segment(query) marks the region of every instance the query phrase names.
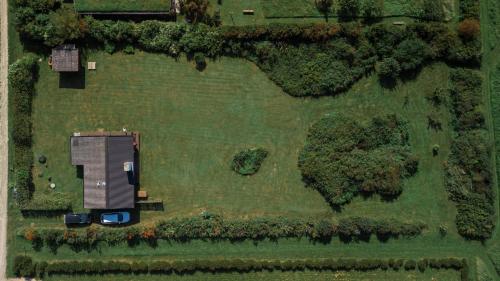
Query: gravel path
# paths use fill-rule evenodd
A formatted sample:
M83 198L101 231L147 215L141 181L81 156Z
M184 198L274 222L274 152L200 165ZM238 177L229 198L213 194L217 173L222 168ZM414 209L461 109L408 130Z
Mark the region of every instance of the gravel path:
M8 109L7 107L8 103L8 50L8 22L7 18L8 14L7 0L0 0L0 84L0 281L6 280L6 279L7 233L7 213L8 181Z

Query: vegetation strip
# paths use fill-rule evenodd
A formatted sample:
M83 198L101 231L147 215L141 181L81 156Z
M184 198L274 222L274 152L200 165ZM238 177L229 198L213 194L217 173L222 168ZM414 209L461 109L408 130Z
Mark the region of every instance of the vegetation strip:
M103 261L80 261L76 260L42 261L35 261L29 256L18 255L14 260L14 271L17 276L36 276L41 278L47 275L75 274L79 275L86 274L90 275L118 273L127 274L191 274L197 271L214 273L221 272L243 272L271 270L290 271L315 270L350 271L393 270L400 270L413 271L417 269L422 272L428 269L453 269L461 272L461 280L468 281L468 264L466 260L452 257L448 258L430 259L425 258L418 260L406 259L290 259L286 260L266 259L221 259L199 260L160 260L148 262L131 262L119 260Z
M132 226L125 229L96 228L92 227L85 229L38 228L34 227L23 229L19 235L32 242L34 247L40 247L42 243L51 248L56 249L63 244L68 244L75 248L92 247L98 242L103 241L111 245L126 242L133 244L142 240L152 243L159 239L183 241L195 239L227 240L297 238L306 237L313 240L327 242L335 236L348 241L354 239L369 239L371 235L375 235L382 240L397 236L408 237L419 235L426 226L421 223L406 223L395 220L376 220L358 217L342 219L337 223L326 220L315 221L311 220L276 218L260 218L249 220L226 220L218 216L206 216L183 219L175 219L159 222L154 225L140 227Z
M75 11L84 13L87 12L169 12L171 7L171 0L150 0L146 1L142 0L115 0L111 1L89 0L74 0Z
M38 76L38 70L37 57L30 55L20 59L11 65L9 69L10 94L12 98L11 105L12 103L14 121L13 126L14 161L15 198L17 203L22 211L30 212L45 211L63 211L71 209L71 203L66 197L60 194L52 196L39 196L32 199L34 190L32 175L33 153L31 148L32 138L32 121L31 117L32 107L32 99L35 94L35 83Z

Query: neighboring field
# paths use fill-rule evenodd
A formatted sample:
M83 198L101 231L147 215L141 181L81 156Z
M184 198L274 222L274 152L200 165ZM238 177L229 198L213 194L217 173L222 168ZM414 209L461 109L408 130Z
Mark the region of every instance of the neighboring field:
M329 280L350 281L365 281L369 280L376 281L402 281L409 280L413 281L444 280L449 281L460 280L459 272L450 270L442 271L429 271L422 273L413 271L407 272L402 270L398 272L388 271L360 272L333 272L329 271L317 272L304 271L292 272L262 272L241 274L239 273L225 273L214 275L196 273L192 275L182 275L162 276L148 275L146 280L153 281L211 281L248 280L277 281L325 281ZM70 279L76 281L86 281L95 280L95 276L85 277L81 276L77 277L71 276L58 276L43 279L49 281L60 281ZM117 275L108 275L106 276L99 276L99 280L104 281L118 280L127 281L137 280L137 276Z
M165 56L139 53L133 56L117 54L112 56L99 53L90 55L89 59L97 61L99 66L97 72L86 72L86 89L59 88L59 75L42 65L37 95L34 100L34 156L44 154L48 159L48 167L35 163L35 183L37 192L50 193L48 177L57 185L56 191L63 192L72 197L76 211L82 208L82 183L69 160L69 137L73 132L100 129L120 131L123 127L141 132L141 188L147 190L151 198L164 200L165 212L144 212L140 220L147 221L156 217L160 218L197 215L204 210L236 217L281 215L303 217L348 216L395 217L405 220L423 220L435 231L440 224L446 224L453 229L454 209L449 203L443 186L442 163L447 157L449 143L448 112L444 107L434 113L443 124L443 131L428 130L427 114L434 109L423 96L438 86L446 87L448 69L441 63L425 69L418 80L399 86L393 91L382 90L375 77L363 80L349 93L336 98L300 99L286 95L252 64L243 60L224 58L208 65L207 71L199 72L182 58L179 63ZM316 191L304 187L297 165L298 153L303 146L308 127L322 116L333 112L346 113L365 121L376 115L397 112L410 121L410 142L421 163L417 175L406 182L402 196L393 202L383 202L376 196L366 199L358 198L346 206L345 211L335 214ZM234 154L248 147L261 147L268 150L269 154L258 173L250 177L244 177L231 171L230 164ZM436 143L441 147L440 154L433 158L431 150Z
M324 16L318 10L315 5L315 0L260 0L265 18L295 18L310 17L323 18ZM376 0L382 2L383 11L383 15L391 17L398 16L415 16L421 4L421 0L416 1L412 0ZM451 19L454 13L456 1L452 0L444 0L443 10L445 11L447 19ZM335 4L332 8L331 16L336 17L336 12L338 9Z
M166 12L170 11L171 4L171 0L147 0L149 1L141 0L115 0L111 1L109 0L105 1L95 0L75 0L74 5L77 12Z

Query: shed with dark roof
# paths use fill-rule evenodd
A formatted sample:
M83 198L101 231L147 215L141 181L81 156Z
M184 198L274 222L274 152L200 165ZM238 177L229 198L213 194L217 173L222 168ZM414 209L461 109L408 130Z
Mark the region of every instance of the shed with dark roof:
M73 44L66 44L62 45L56 47L52 49L52 70L59 72L79 72L79 52L77 47Z
M127 135L122 136L72 136L70 140L71 144L71 161L73 165L82 165L84 174L84 208L91 209L114 209L135 208L135 183L134 158L135 152L133 136Z

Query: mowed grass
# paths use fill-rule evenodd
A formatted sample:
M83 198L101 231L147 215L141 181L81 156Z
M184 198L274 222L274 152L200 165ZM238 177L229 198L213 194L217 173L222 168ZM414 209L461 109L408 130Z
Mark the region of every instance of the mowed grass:
M103 1L99 0L74 0L74 6L75 10L79 12L169 12L171 5L171 0L107 0Z
M279 18L324 18L324 15L317 10L314 0L260 0L264 15L264 17L268 19ZM383 17L417 16L417 10L421 7L423 0L377 0L379 4L383 6ZM446 20L450 20L456 13L456 0L445 0L443 6L443 12L445 10ZM334 1L329 17L330 16L334 22L336 19L339 8L338 1Z
M210 274L197 273L186 275L170 275L166 276L152 275L140 275L136 276L126 275L100 275L98 280L105 281L118 280L127 281L131 281L140 279L154 281L222 281L243 280L282 281L328 281L332 280L347 281L406 281L404 280L419 281L438 280L449 281L460 280L459 272L451 270L443 270L441 271L429 270L423 273L414 271L406 271L402 270L397 272L391 271L352 272L310 271L285 272L277 271L270 272L232 273ZM86 281L95 280L95 276L54 276L43 279L47 281L60 281L70 279L76 281Z
M148 191L150 198L164 200L164 212L142 212L141 221L147 221L177 216L194 216L205 210L231 217L281 216L296 217L321 217L364 216L426 222L434 233L439 225L446 225L453 234L455 209L448 201L444 188L442 163L446 160L450 143L449 112L444 108L437 110L425 100L424 95L439 86L446 87L448 70L445 65L438 64L428 67L413 81L398 85L394 90L387 90L380 87L376 77L365 78L348 93L339 96L316 99L301 99L290 97L270 81L255 65L240 59L224 58L210 63L204 72L199 72L183 58L177 61L162 55L139 53L133 55L93 53L88 59L97 61L98 71L85 73L85 89L60 88L59 74L52 72L42 63L37 95L34 100L34 141L33 150L36 156L43 154L48 157L47 168L36 163L35 171L43 170L43 177L35 176L36 192L53 193L48 187L48 177L57 185L56 190L71 196L75 210L82 210L82 184L69 160L69 137L73 132L95 130L120 130L124 128L141 133L140 172L141 188ZM323 116L334 112L343 113L365 121L377 115L396 113L410 121L411 143L420 160L419 173L406 182L403 194L394 201L386 202L376 196L369 198L357 198L340 212L334 212L316 191L305 188L297 164L298 154L304 143L310 125ZM230 170L230 161L235 153L248 147L263 147L270 152L256 176L244 177ZM427 128L427 116L433 110L443 124L443 131L434 131ZM435 143L441 147L440 154L433 158L431 150ZM60 218L46 221L61 224Z

